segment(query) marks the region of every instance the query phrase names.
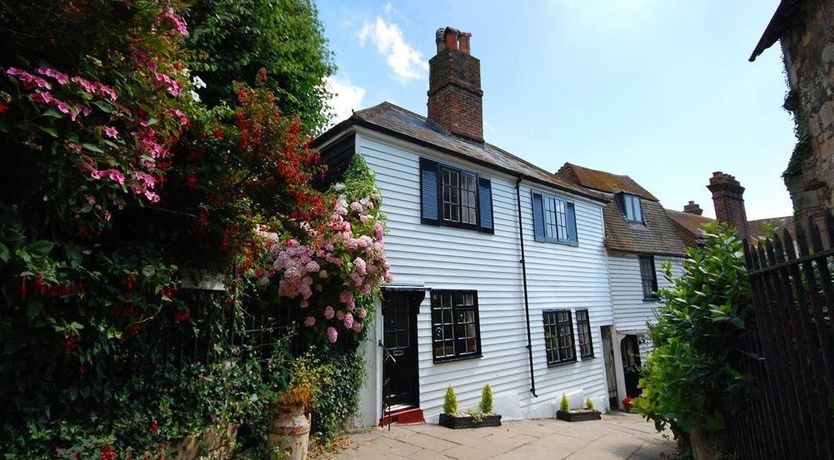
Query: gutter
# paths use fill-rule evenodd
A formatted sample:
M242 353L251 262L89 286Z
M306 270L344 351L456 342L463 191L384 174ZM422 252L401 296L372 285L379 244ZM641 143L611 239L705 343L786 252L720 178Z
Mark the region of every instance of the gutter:
M519 238L521 250L521 258L520 262L522 269L524 298L526 325L527 339L527 346L530 372L531 386L530 391L533 396L537 398L535 386L535 379L533 358L532 349L531 331L527 279L525 254L521 205L520 194L520 184L522 180L522 176L518 176L515 187L516 191L519 234Z

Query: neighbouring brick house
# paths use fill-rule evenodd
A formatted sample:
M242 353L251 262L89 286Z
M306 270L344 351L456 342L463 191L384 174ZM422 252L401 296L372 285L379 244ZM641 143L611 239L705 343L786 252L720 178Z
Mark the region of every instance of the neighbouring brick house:
M734 176L718 171L710 178L707 188L711 191L715 210L718 221L733 224L742 236L749 239L756 239L786 229L794 236L794 216L786 216L754 220L747 220L743 196L745 190ZM686 246L691 247L699 244L704 233L703 226L716 220L702 215L703 211L700 206L693 201L684 206L683 212L666 208L666 213L673 222L679 238Z
M819 216L824 207L834 207L834 0L782 0L751 56L752 61L777 41L781 43L790 91L784 107L794 113L797 125L798 139L797 146L783 176L791 197L797 218L804 222L809 216Z

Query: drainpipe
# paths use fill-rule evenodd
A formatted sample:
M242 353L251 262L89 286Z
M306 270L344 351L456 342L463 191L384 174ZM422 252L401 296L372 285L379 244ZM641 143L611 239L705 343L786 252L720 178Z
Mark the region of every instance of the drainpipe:
M530 320L527 279L523 230L522 215L520 196L520 184L522 180L522 176L518 176L516 183L517 206L518 218L519 236L521 251L521 258L520 262L522 270L524 298L527 338L527 346L529 361L531 383L531 387L530 391L533 396L537 398L535 383L534 367L532 349Z

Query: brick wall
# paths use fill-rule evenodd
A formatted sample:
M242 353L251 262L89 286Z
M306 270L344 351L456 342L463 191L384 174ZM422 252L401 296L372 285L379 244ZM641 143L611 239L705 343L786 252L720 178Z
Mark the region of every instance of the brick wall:
M785 175L785 181L791 196L797 218L804 222L808 216L818 216L824 207L834 207L834 0L816 0L807 2L792 19L791 27L781 40L789 83L794 97L789 99L786 108L791 109L810 135L810 148L792 158Z
M447 27L442 41L438 34L438 53L429 60L430 74L428 97L428 119L453 134L483 143L483 113L480 71L480 61L469 54L469 34L460 32Z

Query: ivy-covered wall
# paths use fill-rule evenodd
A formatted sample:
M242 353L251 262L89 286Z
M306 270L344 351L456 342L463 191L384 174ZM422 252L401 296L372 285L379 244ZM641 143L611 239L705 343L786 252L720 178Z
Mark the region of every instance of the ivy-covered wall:
M792 17L792 25L781 40L790 91L784 107L795 114L797 144L783 177L791 195L796 216L803 221L810 215L817 215L822 208L834 206L834 0L809 1Z

